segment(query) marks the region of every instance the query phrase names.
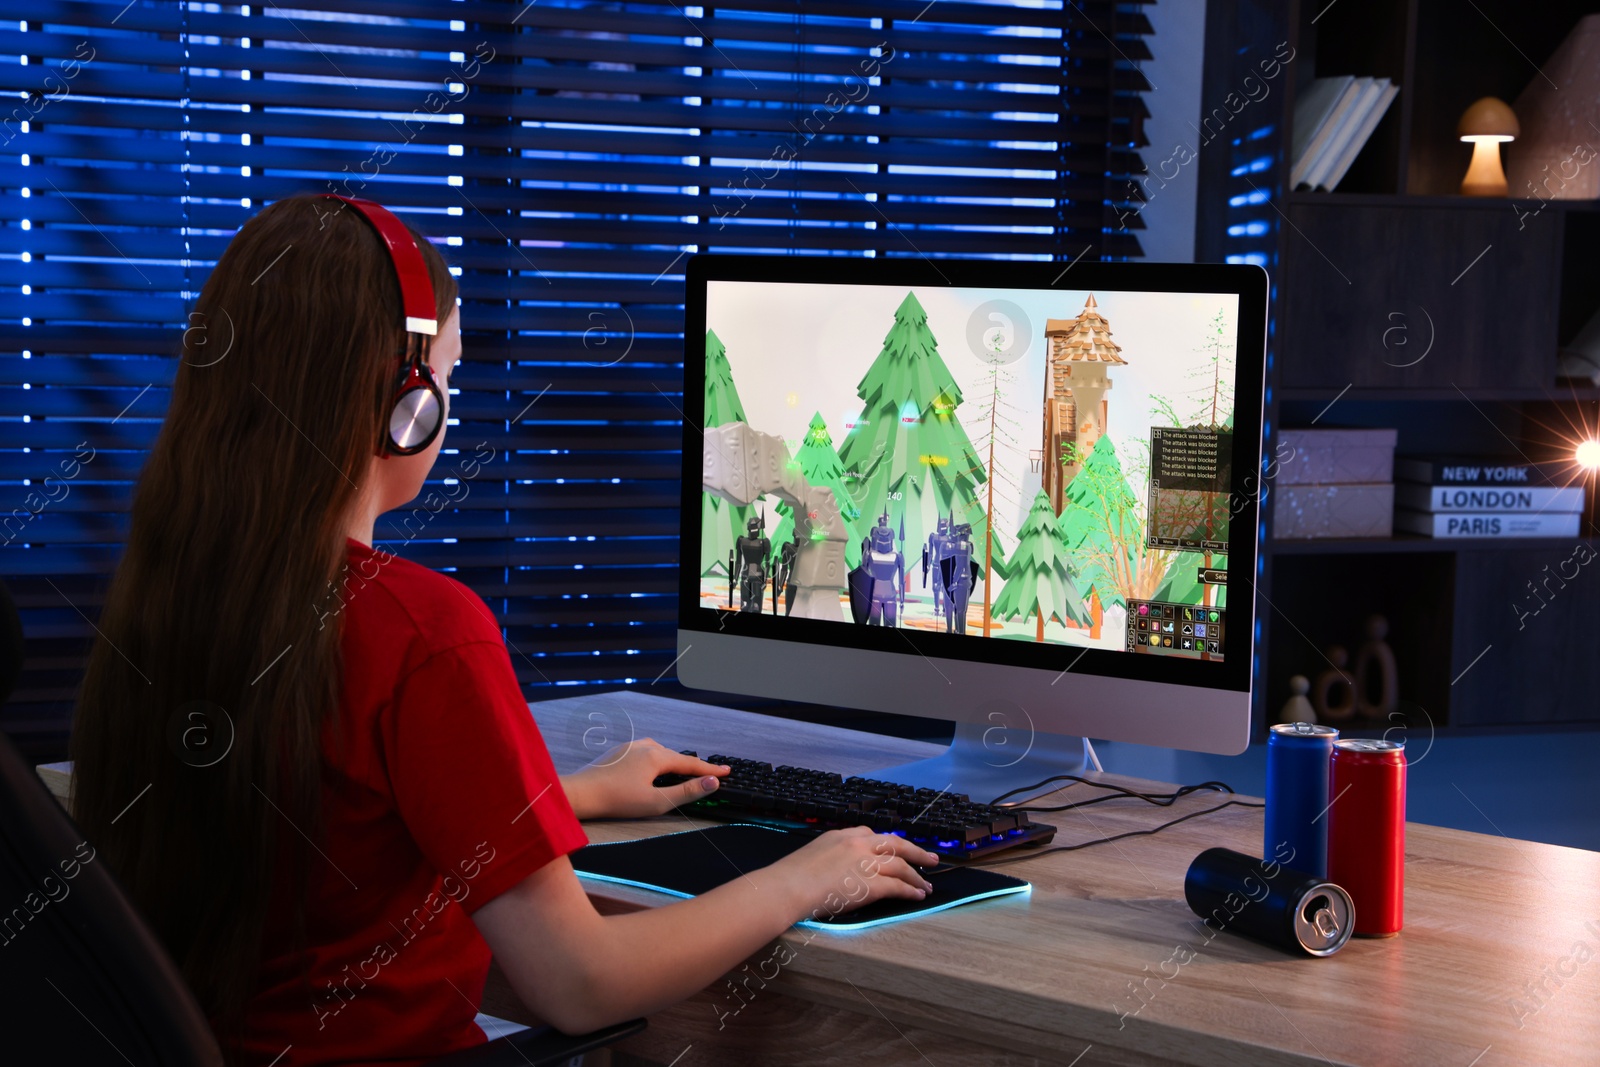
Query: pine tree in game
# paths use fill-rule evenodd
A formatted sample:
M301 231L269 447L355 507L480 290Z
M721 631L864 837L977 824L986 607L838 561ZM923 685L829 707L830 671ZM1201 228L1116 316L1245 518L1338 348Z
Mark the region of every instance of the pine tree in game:
M1002 337L997 333L990 344L996 358L989 360L989 396L980 399L975 421L981 430L976 446L985 454L985 472L987 476L985 511L990 516L996 515L996 496L1008 515L1019 512L1018 499L1021 489L1016 480L995 462L996 445L1002 439L1012 443L1022 431L1022 424L1014 417L1015 407L1008 399L1014 383L1014 374L1002 369L999 359L1003 343ZM992 558L997 577L1006 578L1004 550L991 524L988 541L978 541L978 550L984 559ZM992 603L995 582L988 582L984 586L980 624L984 636L994 629Z
M844 480L845 468L819 411L813 415L803 439L794 456L804 477L813 486L832 488L840 506L841 516L849 537L845 545L846 566L852 569L860 563L862 531L859 524L861 513L847 489ZM793 509L786 503L780 502L776 509L782 517L772 537L773 551L778 551L795 536Z
M1166 577L1174 552L1148 547L1141 502L1134 495L1109 434L1098 439L1087 455L1076 452L1068 460L1082 466L1065 491L1065 504L1057 523L1078 566L1079 580L1097 590L1103 607L1126 606L1127 599L1150 599Z
M941 516L953 516L956 523L971 523L974 543L982 545L989 521L976 487L985 480L983 464L955 412L964 399L960 388L940 355L924 309L913 293L907 293L877 356L858 385L857 393L864 405L857 423L846 435L838 453L849 476L846 482L859 514L874 516L887 509L897 530L903 520L906 546L923 546ZM995 537L995 570L1004 575L1004 562Z
M1017 543L1007 562L1005 584L993 606L993 616L1003 619L1036 619L1035 641L1044 641L1044 624L1051 619L1088 627L1090 620L1075 578L1071 547L1061 529L1048 495L1040 489L1017 535Z
M751 507L735 505L711 493L702 492L701 553L702 576L727 575L729 555L739 537L745 534L748 521L755 513ZM705 428L709 429L726 423L747 421L725 352L725 347L714 332L708 329L706 340Z
M1187 604L1204 604L1215 607L1227 607L1226 585L1206 585L1199 581L1200 562L1195 554L1177 554L1177 559L1150 599ZM1210 555L1211 568L1226 570L1228 557L1224 554Z

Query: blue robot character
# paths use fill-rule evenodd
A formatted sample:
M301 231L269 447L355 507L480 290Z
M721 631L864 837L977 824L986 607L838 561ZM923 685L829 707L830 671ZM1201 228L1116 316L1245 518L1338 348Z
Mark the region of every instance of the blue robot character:
M950 551L950 534L952 518L939 517L936 531L930 535L922 553L922 587L927 588L930 569L933 574L934 611L936 620L943 616L946 596L941 577L941 562Z
M970 523L952 526L948 541L948 550L940 562L940 580L946 595L947 612L945 616L946 632L965 634L970 596L980 574L980 567L973 558L975 551Z
M895 548L895 534L888 524L888 515L886 511L863 542L861 564L848 575L852 615L858 624L895 627L902 611L905 585L904 555Z

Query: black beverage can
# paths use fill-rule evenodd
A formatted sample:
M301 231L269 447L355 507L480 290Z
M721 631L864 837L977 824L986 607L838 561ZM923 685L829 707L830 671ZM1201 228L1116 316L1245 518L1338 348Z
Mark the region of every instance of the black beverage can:
M1268 943L1292 953L1326 957L1339 950L1349 940L1354 924L1354 905L1345 890L1321 877L1284 866L1272 859L1262 859L1221 847L1205 850L1191 864L1185 877L1185 899L1193 911L1215 929L1236 932Z

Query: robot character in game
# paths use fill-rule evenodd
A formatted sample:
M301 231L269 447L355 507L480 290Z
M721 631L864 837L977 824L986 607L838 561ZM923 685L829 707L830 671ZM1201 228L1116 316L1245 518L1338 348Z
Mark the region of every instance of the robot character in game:
M902 610L906 574L903 553L895 548L895 533L888 525L889 518L886 511L863 543L861 564L849 574L849 587L852 615L857 623L894 627Z
M783 615L792 614L792 607L797 591L795 580L795 562L798 549L795 541L791 540L784 543L781 548L775 572L773 587L773 613L778 614L778 599L780 587L783 591L784 597Z
M927 588L930 568L934 576L933 587L935 620L943 615L946 598L941 579L941 561L949 553L951 518L939 517L936 531L930 535L922 553L922 587Z
M940 580L946 594L946 632L966 634L967 613L970 596L979 576L980 568L973 557L975 548L971 535L973 530L969 523L952 526L949 536L947 552L940 561Z
M739 577L740 611L760 613L763 609L763 600L768 579L771 551L770 541L765 535L764 512L760 518L751 518L748 522L746 536L739 537L730 553L729 568L730 590L730 608L732 599L732 586L735 574Z

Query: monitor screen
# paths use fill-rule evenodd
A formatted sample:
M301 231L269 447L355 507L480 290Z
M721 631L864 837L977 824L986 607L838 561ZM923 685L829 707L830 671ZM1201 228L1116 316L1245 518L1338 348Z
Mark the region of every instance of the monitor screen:
M1266 276L1249 267L1087 264L1063 273L1059 264L810 262L710 256L691 266L686 365L686 452L701 459L701 470L686 466L684 600L680 628L797 642L1249 690Z

